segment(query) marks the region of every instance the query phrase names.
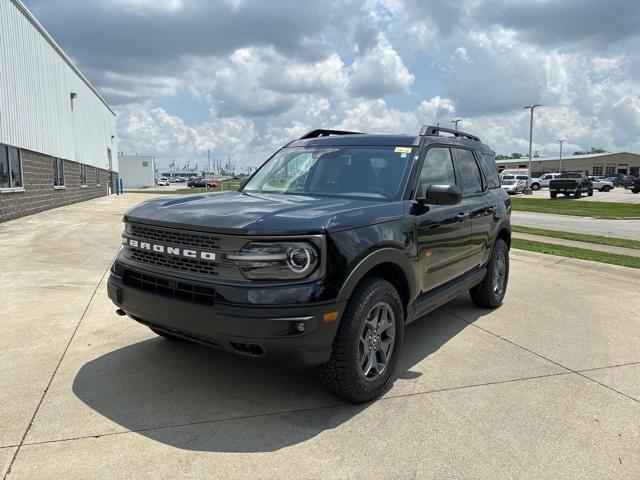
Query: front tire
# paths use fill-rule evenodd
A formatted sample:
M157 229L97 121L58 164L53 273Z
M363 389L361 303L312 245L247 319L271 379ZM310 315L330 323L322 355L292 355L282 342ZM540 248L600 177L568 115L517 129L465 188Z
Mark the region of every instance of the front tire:
M349 300L333 343L333 349L329 361L321 367L321 380L331 392L351 402L360 403L370 401L381 395L390 385L401 354L403 339L405 318L403 305L395 288L388 282L379 278L374 277L363 280Z
M550 198L554 199L557 198L557 192L552 191L551 193L550 191Z
M611 187L607 185L606 185L600 190L604 192L609 192L611 189Z
M593 196L593 192L594 193L593 189L589 189L587 194L589 197Z
M574 193L574 198L579 199L581 198L581 191L579 187Z
M496 239L490 259L487 265L487 273L481 282L470 290L471 299L478 307L485 308L496 308L502 303L507 287L509 272L509 252L508 247L505 241L501 239Z

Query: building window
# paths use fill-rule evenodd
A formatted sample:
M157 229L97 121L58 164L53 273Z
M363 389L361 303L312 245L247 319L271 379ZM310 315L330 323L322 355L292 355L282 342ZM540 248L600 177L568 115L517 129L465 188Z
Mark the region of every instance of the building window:
M101 185L100 170L98 167L95 167L96 182L96 186L100 186Z
M143 161L142 164L143 167L147 167L149 166L149 162L147 161Z
M87 184L86 169L86 165L82 164L80 164L80 181L82 186L86 186Z
M0 188L23 188L20 150L17 148L0 144Z
M61 187L65 185L64 178L64 163L63 159L57 158L53 158L53 165L54 179L53 183L54 187Z
M615 165L607 165L605 168L605 173L607 176L611 176L615 175Z
M593 175L596 176L602 176L603 174L603 166L601 165L594 165L593 168Z
M627 175L628 171L628 164L618 164L618 168L617 173L620 174Z

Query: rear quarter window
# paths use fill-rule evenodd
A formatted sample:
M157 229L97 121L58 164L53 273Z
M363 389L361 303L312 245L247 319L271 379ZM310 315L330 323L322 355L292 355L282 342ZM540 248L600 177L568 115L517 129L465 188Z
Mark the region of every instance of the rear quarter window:
M494 156L489 154L480 154L480 164L486 180L488 188L496 188L500 186L500 180Z

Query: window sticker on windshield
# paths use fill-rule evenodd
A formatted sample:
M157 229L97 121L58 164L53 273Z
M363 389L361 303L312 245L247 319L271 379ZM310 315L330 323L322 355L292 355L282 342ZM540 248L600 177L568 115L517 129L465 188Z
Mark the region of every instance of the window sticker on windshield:
M404 147L396 146L394 150L395 153L402 153L404 154L411 153L411 147Z

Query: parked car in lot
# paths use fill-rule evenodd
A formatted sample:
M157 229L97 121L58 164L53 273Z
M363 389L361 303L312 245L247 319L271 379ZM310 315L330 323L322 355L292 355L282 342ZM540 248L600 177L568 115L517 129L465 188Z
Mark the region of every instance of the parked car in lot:
M593 188L598 190L602 192L609 192L612 188L613 190L614 186L613 182L608 181L599 177L595 177L591 176L589 178L593 184Z
M159 180L157 184L159 186L169 186L169 181L166 179L163 178Z
M285 367L320 366L320 376L330 391L352 402L367 402L386 392L401 361L405 326L468 290L478 308L495 308L502 303L509 278L510 198L500 187L494 153L473 134L425 125L417 135L372 135L317 129L284 146L259 168L239 191L146 201L124 214L123 246L111 268L107 292L121 315L127 315L165 338L189 340L241 355L269 359Z
M611 176L606 178L606 180L613 183L615 187L623 186L623 183L622 176Z
M640 178L636 177L633 181L629 182L629 183L628 187L624 187L629 189L635 194L640 193Z
M540 176L537 180L539 183L541 187L549 187L549 185L550 181L556 178L562 174L560 173L548 173Z
M208 187L211 188L215 188L219 186L219 181L215 179L210 179L201 178L192 180L186 185L191 188L204 188Z
M525 190L529 179L528 175L522 174L503 174L501 177L501 182L512 180L518 180L524 183ZM540 188L540 184L537 182L534 183L532 178L531 188L534 190L538 190Z
M567 196L571 195L576 198L580 198L584 192L589 196L593 196L593 185L587 176L581 173L572 173L564 173L550 181L549 188L551 198L556 198L558 193L561 193Z
M622 186L626 189L633 189L637 179L637 177L632 175L627 175L622 178Z
M526 181L519 179L508 179L501 181L501 188L509 194L524 193L526 186Z

